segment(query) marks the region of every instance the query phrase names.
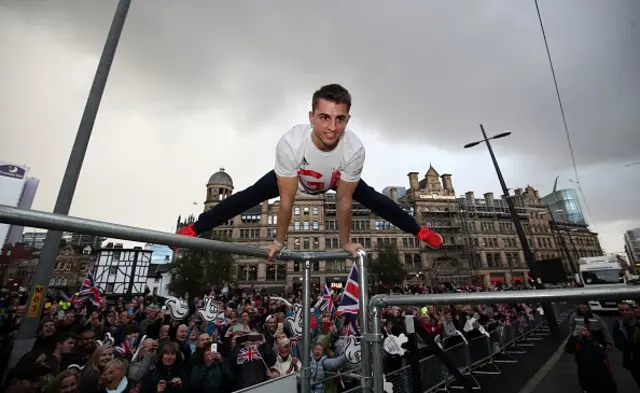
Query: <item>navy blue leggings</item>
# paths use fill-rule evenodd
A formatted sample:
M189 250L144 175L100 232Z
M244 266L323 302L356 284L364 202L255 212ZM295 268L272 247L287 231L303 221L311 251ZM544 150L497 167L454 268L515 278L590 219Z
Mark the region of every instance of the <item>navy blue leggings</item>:
M202 213L195 224L195 230L199 234L223 224L236 216L265 201L280 196L275 172L271 170L253 185L220 201L216 206ZM416 220L389 198L376 191L361 179L353 194L353 199L371 211L405 232L415 235L419 232L420 227Z

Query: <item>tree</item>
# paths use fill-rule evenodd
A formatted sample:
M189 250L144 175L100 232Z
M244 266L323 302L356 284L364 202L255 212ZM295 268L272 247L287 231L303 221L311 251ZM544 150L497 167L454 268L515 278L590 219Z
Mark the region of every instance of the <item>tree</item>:
M385 285L392 286L401 284L405 281L407 273L402 262L400 260L400 255L395 245L386 245L374 250L376 254L371 263L370 270L378 282L382 282Z
M172 279L168 287L169 291L178 296L183 296L188 293L192 296L201 296L206 294L213 285L219 290L226 283L230 283L235 275L233 255L226 253L185 249L181 251L181 255L176 261L176 266L172 273Z

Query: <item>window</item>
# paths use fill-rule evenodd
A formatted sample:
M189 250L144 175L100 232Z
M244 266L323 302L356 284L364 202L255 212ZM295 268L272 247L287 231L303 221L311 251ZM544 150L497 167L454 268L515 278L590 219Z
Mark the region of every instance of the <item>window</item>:
M108 293L112 293L114 290L114 284L112 283L107 283L106 286L105 292Z
M299 207L295 207L294 210L294 214L295 216L299 216L300 214L300 209Z
M311 247L309 247L310 243L309 242L309 238L304 238L303 241L303 250L307 250Z
M346 262L343 260L335 260L331 261L327 261L326 263L327 269L329 271L346 271Z
M319 214L319 208L317 207L313 207L312 209L312 213L315 217L316 216Z
M117 274L118 269L117 266L110 266L109 269L109 275L113 275Z
M313 221L312 224L312 229L315 231L319 230L319 222L317 221Z
M319 242L319 238L313 238L313 249L317 250L320 249Z
M300 222L298 221L294 221L294 231L300 231Z
M238 280L241 281L257 281L257 266L253 265L242 265L238 270Z
M286 280L286 266L283 264L278 264L276 270L276 280L281 280L279 281Z
M309 231L309 221L304 221L303 224L303 231Z
M273 265L267 265L266 270L266 280L271 281L275 280L276 278L276 267Z
M119 261L121 257L121 252L119 251L114 251L113 254L112 259L115 261Z
M80 268L78 269L82 272L86 271L87 269L87 265L86 263L82 263L81 265L80 263Z
M309 207L305 207L303 208L303 212L306 216L306 214L309 214Z

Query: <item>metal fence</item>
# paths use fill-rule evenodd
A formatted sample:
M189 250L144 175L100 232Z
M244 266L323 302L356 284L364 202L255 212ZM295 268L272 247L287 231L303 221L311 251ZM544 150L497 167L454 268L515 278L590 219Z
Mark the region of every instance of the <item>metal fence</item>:
M371 298L370 309L373 316L371 333L363 332L369 337L373 359L372 388L375 393L409 393L412 385L412 375L408 366L387 375L382 374L383 364L380 308L388 306L409 306L453 304L508 303L603 299L622 300L640 296L640 288L631 287L563 289L482 293L419 295L400 296L378 295ZM551 332L541 314L536 313L532 320L521 317L507 326L501 326L491 330L482 335L468 339L460 333L452 337L439 337L435 340L462 375L472 385L472 389L477 390L481 388L475 374L496 375L501 373L500 363L518 363L517 355L527 355L527 349L535 345ZM425 392L446 391L465 388L455 381L445 366L434 356L430 356L420 361L422 387ZM568 304L556 304L555 310L564 312L568 311ZM459 342L449 345L457 337ZM362 392L370 392L368 388Z
M516 321L509 326L501 326L471 338L467 338L460 332L453 336L446 337L438 336L435 341L465 378L471 382L474 390L480 389L481 385L474 374L483 375L501 375L499 364L504 362L515 363L519 361L510 354L516 353L523 354L528 353L521 347L535 345L535 341L543 340L543 336L549 334L544 318L537 313L532 321ZM420 360L420 375L422 388L425 393L458 389L463 389L447 369L436 356L432 355ZM392 384L393 393L412 393L412 374L408 365L400 369L389 373L385 375L385 381Z

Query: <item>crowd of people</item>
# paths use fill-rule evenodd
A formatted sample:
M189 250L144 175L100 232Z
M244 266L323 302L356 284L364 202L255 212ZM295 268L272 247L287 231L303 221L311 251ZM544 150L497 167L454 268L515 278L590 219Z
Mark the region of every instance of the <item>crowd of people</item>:
M203 298L188 298L189 314L180 320L173 318L160 299L149 295L96 303L92 299L70 300L62 296L48 297L34 346L9 372L4 383L4 392L34 393L38 392L69 393L232 392L269 380L297 372L301 369L301 353L297 335L288 321L292 316L291 304L299 303L300 294L286 293L276 297L257 290L213 293L221 306L224 318L209 322L202 320L196 310L203 306ZM351 338L359 335L357 319L350 314L338 316L327 307L323 313L316 310L312 323L311 378L311 388L314 393L338 393L359 384L357 373L349 374L349 370L360 367L347 361L345 350ZM383 310L384 333L398 336L406 332L404 315L414 315L429 335L451 338L461 332L470 336L477 334L480 327L491 328L515 320L530 310L527 305L492 305L480 306L458 305L415 308L390 307ZM5 369L14 334L20 322L20 311L26 302L26 297L4 292L0 301L2 312L0 331L3 349L0 361L0 369ZM481 287L441 285L431 288L420 286L401 288L374 288L372 292L415 293L450 291L482 291ZM402 356L386 354L384 366L386 373L404 366L406 361ZM324 299L319 291L313 295L312 304L318 304ZM334 304L339 304L340 294L332 294Z

